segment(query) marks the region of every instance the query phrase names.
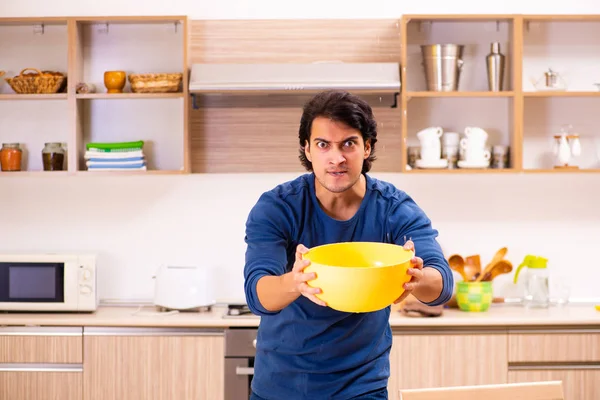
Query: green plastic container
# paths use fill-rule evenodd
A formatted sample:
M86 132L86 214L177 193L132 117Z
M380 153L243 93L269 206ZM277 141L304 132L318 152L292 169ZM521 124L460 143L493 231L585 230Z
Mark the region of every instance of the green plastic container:
M493 301L493 293L492 282L487 281L485 282L471 282L459 281L457 284L457 291L456 298L459 309L464 311L479 312L487 311L492 303Z

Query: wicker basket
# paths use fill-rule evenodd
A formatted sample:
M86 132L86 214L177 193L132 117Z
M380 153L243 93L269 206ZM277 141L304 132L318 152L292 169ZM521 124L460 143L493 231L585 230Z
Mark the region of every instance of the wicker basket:
M131 86L131 91L135 93L167 93L180 91L180 87L183 75L182 73L149 73L147 74L130 74L129 79Z
M12 78L5 78L5 79L14 91L19 94L50 94L57 93L65 87L66 79L65 75L59 72L49 71L41 71L35 68L25 68L20 73L20 74ZM33 73L24 74L29 70L35 71Z

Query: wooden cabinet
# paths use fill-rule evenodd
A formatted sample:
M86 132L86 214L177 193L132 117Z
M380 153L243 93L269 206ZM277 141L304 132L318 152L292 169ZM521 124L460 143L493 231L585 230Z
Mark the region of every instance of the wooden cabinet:
M394 332L392 349L390 357L390 378L388 389L391 396L395 395L399 389L428 388L436 387L503 383L507 382L507 336L505 331L473 331L463 332L454 330L442 331L432 331L419 332L401 331Z
M390 378L388 388L390 396L395 396L399 389L425 388L557 380L563 381L566 400L593 400L600 398L600 330L590 328L578 329L554 329L548 330L532 328L525 330L506 329L495 331L478 330L464 331L456 329L423 331L395 330L390 358Z
M509 382L517 382L551 380L562 380L565 392L565 400L590 400L600 398L600 330L588 329L565 329L537 330L509 330L509 339L508 376Z
M211 399L218 400L223 398L224 382L224 338L221 331L214 331L205 329L137 328L86 328L84 335L84 400L116 400L127 399L162 400L180 399L193 400Z
M33 367L29 368L24 366L15 367L11 369L0 366L0 400L82 400L82 384L81 369L77 370L72 370L57 368L46 367L39 369Z
M0 327L0 363L34 363L81 364L83 360L82 343L82 328L23 327Z
M514 363L525 363L529 362L536 363L541 362L550 363L583 362L600 363L600 331L591 329L569 330L564 330L557 329L548 331L539 330L519 331L511 331L509 338L509 362Z
M80 400L82 396L82 366L83 356L82 347L82 328L26 327L0 327L0 400Z
M510 383L558 380L563 381L564 400L596 400L600 398L600 366L581 367L573 366L556 366L558 367L542 366L540 367L532 366L525 369L514 370L510 369L508 373L508 378Z
M224 396L224 337L222 329L193 328L71 327L0 327L0 400L112 400L120 399L168 400L175 399L198 400L222 400ZM400 388L405 389L559 380L563 382L566 400L595 400L600 398L600 329L589 327L577 329L545 329L533 327L525 329L497 328L398 328L393 329L393 342L390 358L390 377L388 388L390 399L394 399Z
M8 127L3 134L3 142L20 143L23 155L20 172L8 173L29 176L84 175L89 173L85 156L86 144L93 142L127 142L144 141L143 152L147 170L105 170L110 174L136 173L151 174L178 174L190 172L189 159L187 64L188 28L186 16L116 16L112 17L62 17L0 18L0 40L4 45L0 54L3 61L0 73L5 73L0 82L0 116ZM3 80L23 73L27 74L37 71L58 71L69 78L58 93L18 94ZM163 93L134 93L131 88L130 74L164 73L183 73L182 84L177 92ZM59 142L66 151L63 171L44 171L41 153L45 142ZM113 70L124 71L127 75L123 93L107 93L104 80L104 72ZM95 85L95 93L77 93L77 86L81 83ZM31 110L37 110L35 118L31 118Z

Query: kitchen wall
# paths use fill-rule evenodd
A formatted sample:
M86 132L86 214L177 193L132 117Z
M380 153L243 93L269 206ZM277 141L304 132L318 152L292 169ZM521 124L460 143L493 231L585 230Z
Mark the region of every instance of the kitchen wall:
M3 176L0 180L0 216L2 223L0 251L90 251L99 253L100 293L104 299L146 299L152 296L152 274L160 264L193 264L211 266L215 272L217 296L221 300L243 300L244 225L247 213L262 192L281 182L296 177L296 173L282 174L200 174L191 176L14 178ZM422 174L406 176L399 174L373 174L393 183L413 196L429 215L440 232L440 241L446 253L480 254L484 263L502 246L509 246L508 258L516 264L528 253L549 257L553 281L568 284L575 299L600 298L596 282L600 280L597 244L600 233L600 181L597 174L466 175ZM150 14L188 14L192 19L233 18L389 18L412 13L600 13L600 4L584 0L544 5L544 9L536 9L525 2L483 3L471 1L412 3L404 4L394 1L370 1L368 8L360 1L317 2L313 0L295 3L271 1L223 1L210 3L179 0L166 3L157 0L118 2L111 0L97 3L60 0L50 3L33 0L0 3L0 15L7 16ZM510 294L513 288L509 277L500 277L496 283L498 294Z
M368 2L357 0L309 0L293 2L285 2L274 0L226 0L214 1L174 0L167 2L160 0L131 0L124 2L117 0L105 0L101 2L90 0L56 0L52 2L44 2L40 0L24 0L17 2L3 2L0 6L0 14L8 16L44 15L48 16L81 15L140 15L184 14L196 19L206 19L301 18L388 18L405 14L430 14L495 13L572 14L599 13L600 4L593 0L575 0L567 2L545 3L542 8L534 6L534 2L511 0L501 2L480 2L472 0L458 0L451 2L441 0L402 2L391 0L372 0Z

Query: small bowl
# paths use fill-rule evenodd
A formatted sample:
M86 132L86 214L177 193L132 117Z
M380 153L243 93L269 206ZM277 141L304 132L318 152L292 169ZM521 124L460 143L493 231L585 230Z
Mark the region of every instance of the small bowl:
M315 296L326 302L329 307L342 312L371 312L383 309L392 303L404 293L403 284L412 278L406 272L412 266L410 261L414 255L413 251L405 250L402 246L398 245L374 242L345 242L313 247L302 257L311 261L310 265L303 271L307 273L315 272L317 278L306 283L323 291Z
M488 310L493 300L493 293L492 282L487 281L485 282L469 282L459 281L457 284L457 289L456 298L459 309L464 311L479 312L483 312Z
M104 76L104 84L107 89L107 93L123 93L123 89L126 83L126 71L105 71Z

